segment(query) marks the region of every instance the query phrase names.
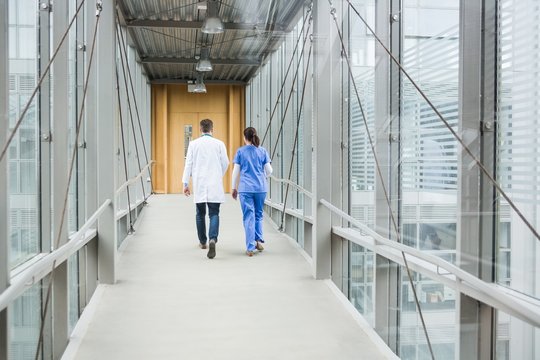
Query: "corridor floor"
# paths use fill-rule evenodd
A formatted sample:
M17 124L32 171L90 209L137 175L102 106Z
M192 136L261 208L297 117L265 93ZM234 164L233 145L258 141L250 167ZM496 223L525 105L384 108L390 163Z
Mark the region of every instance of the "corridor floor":
M381 359L385 358L324 281L317 281L312 278L309 264L288 239L274 229L269 222L265 222L266 250L250 258L245 255L240 205L229 197L222 207L220 217L220 232L216 258L210 261L206 256L206 250L199 249L196 234L192 199L179 195L156 195L151 197L134 235L128 241L120 255L116 285L104 286L83 337L78 341L75 358L80 360L97 359L338 359Z

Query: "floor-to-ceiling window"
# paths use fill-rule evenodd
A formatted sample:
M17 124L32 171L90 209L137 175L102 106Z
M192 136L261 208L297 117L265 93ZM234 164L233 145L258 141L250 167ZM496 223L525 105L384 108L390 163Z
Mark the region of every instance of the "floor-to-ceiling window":
M40 164L40 139L39 135L40 121L37 99L34 99L23 118L21 125L17 131L8 151L8 200L9 261L11 269L19 266L41 252L40 235L40 174L39 170ZM37 40L39 28L38 17L38 2L34 0L9 0L9 64L9 132L13 130L25 107L37 83L38 71L38 45ZM39 312L41 308L41 286L37 284L27 291L9 307L10 321L10 358L16 359L31 358L35 354L40 322Z
M406 77L402 76L401 97L401 166L402 171L401 220L403 242L410 246L442 257L451 262L455 262L457 233L458 143L449 130L418 91ZM459 0L432 1L408 0L403 3L402 22L402 62L405 69L458 134L459 38ZM436 359L454 359L456 340L455 323L456 295L454 290L413 271L413 280ZM405 359L420 359L429 357L429 351L406 269L401 268L402 279L400 308L400 356Z
M540 71L540 2L533 0L499 0L498 41L497 113L498 125L498 180L505 191L527 220L538 230L540 224L540 194L539 190L540 168ZM540 240L535 237L505 199L499 196L499 209L497 250L497 283L535 298L540 298L540 266L538 262L540 254ZM498 333L497 346L499 359L538 359L540 351L540 330L502 312L498 312Z
M37 99L33 100L9 148L8 180L9 184L9 202L10 256L10 263L13 267L22 263L40 251L39 212L39 115L37 109ZM37 2L33 0L13 1L9 2L9 78L10 82L9 95L9 123L11 131L20 116L37 82L38 61L37 44L36 40L38 32L37 14Z
M344 95L346 100L349 122L348 126L349 130L348 140L349 144L349 174L350 214L356 219L372 228L375 228L375 183L376 169L370 139L376 137L375 126L375 69L376 65L375 44L375 39L358 17L351 11L349 15L349 53L352 75L352 80L347 68L344 69L345 83ZM348 270L349 290L349 298L354 305L373 326L374 277L374 253L359 245L351 243L349 250L349 266ZM375 0L357 0L352 3L371 25L375 23ZM357 95L354 85L358 91Z

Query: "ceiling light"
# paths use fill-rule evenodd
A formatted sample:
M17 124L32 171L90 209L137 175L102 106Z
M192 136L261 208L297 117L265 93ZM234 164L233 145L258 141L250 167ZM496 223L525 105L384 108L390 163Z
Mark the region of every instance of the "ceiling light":
M200 60L198 62L196 66L196 70L200 72L203 72L212 71L213 69L212 65L209 59L209 49L204 47L201 50Z
M208 34L216 34L221 33L225 30L222 22L218 15L218 2L214 0L209 0L207 3L206 17L203 24L201 31Z
M197 76L195 83L195 86L193 90L194 93L206 93L206 88L204 83L203 82L203 75L199 73Z

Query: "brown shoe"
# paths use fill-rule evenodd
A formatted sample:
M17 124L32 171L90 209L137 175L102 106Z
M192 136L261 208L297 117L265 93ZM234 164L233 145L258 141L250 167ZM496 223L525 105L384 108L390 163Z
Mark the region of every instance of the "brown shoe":
M256 249L259 251L263 251L264 249L263 245L262 247L262 242L258 241L256 243Z
M205 244L199 243L199 247L202 249L207 249L207 246L205 242Z
M210 240L209 245L209 249L207 255L207 256L209 259L213 259L216 255L216 241L214 240Z
M254 254L254 252L252 251L247 250L246 253L247 256L252 257Z

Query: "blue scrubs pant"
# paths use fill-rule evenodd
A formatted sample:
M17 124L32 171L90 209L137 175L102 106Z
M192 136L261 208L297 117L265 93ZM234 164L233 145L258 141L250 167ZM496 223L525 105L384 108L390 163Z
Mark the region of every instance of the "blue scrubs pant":
M249 251L254 251L256 246L256 241L264 242L263 237L263 211L264 201L266 196L266 192L259 193L241 192L239 196L243 214L243 221L246 238L246 249Z
M196 222L198 237L201 244L206 244L207 240L205 219L206 213L206 208L208 205L209 217L209 232L208 236L211 240L215 240L217 243L217 239L219 231L219 215L220 203L206 203L196 203Z

